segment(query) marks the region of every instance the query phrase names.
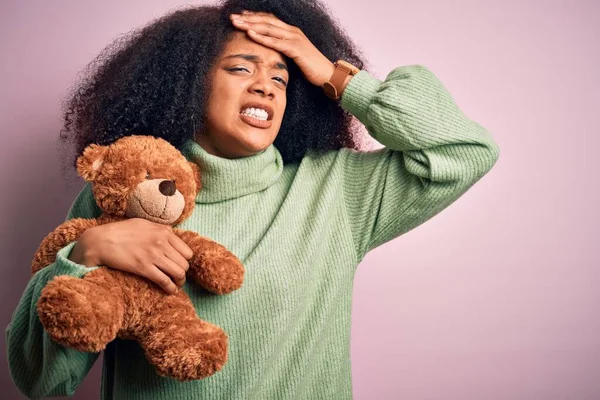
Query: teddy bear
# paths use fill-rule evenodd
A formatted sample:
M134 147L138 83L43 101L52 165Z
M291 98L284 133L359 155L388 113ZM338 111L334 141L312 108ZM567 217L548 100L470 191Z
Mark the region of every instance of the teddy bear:
M221 370L228 358L228 335L221 328L200 318L187 294L180 288L173 294L168 294L159 286L143 277L107 267L93 267L81 279L63 274L49 281L42 291L37 304L37 311L41 322L50 337L58 343L86 352L100 352L110 342L116 338L138 341L150 363L154 365L159 375L183 381L205 378ZM201 171L195 163L188 161L180 151L163 139L144 135L134 135L121 138L108 145L90 144L77 160L77 172L91 185L94 198L102 213L98 218L85 219L79 218L66 221L44 238L32 261L32 274L53 263L59 250L71 242L76 241L85 230L99 225L135 217L146 219L169 226L194 252L193 258L189 260L188 279L215 294L227 294L241 287L244 279L244 267L238 258L223 246L194 232L173 228L190 216L194 208L196 196L201 189Z

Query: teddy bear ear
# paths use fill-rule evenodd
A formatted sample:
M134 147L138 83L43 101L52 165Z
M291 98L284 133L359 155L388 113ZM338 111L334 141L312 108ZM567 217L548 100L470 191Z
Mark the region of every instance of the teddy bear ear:
M189 163L194 173L194 177L196 185L196 189L197 193L200 192L201 186L201 174L200 169L196 163L192 162L187 162Z
M96 178L104 160L104 157L108 149L108 146L102 146L95 144L91 144L85 148L82 155L77 160L77 170L80 176L82 176L87 182L92 181Z

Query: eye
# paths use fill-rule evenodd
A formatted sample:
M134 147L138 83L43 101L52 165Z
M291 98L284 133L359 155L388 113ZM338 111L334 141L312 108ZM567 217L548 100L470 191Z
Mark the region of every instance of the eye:
M146 179L150 179L151 177L149 172L146 172L145 180Z
M280 81L283 85L287 86L287 81L286 83L285 79L278 77L273 78L275 79L279 79L279 83Z
M230 71L242 71L242 70L247 72L251 72L249 70L243 67L235 67L227 69Z
M231 67L233 68L229 68L228 71L244 71L250 73L250 72L247 68L243 67ZM272 79L274 79L276 80L285 86L287 86L287 82L284 78L278 77L276 77Z

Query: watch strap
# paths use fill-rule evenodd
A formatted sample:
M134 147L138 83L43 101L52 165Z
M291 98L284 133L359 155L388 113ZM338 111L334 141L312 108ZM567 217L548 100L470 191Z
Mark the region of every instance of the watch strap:
M342 86L348 75L356 75L360 70L351 64L343 60L339 60L334 63L335 68L333 73L329 81L325 82L322 86L327 96L332 99L336 100L340 100L340 94L342 90Z

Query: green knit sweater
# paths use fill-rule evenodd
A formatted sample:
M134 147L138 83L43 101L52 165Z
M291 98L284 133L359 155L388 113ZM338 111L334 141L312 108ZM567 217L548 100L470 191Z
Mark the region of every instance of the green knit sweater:
M212 156L194 142L188 142L183 150L186 157L198 163L203 171L203 189L197 198L193 215L179 227L194 230L224 245L239 257L247 269L243 288L226 296L209 295L189 281L184 287L194 303L199 316L222 327L230 335L229 360L220 372L203 380L183 383L157 375L135 341L114 340L105 351L101 392L103 399L351 399L350 339L352 290L356 268L368 251L420 225L451 204L492 168L499 155L499 148L486 130L463 115L439 80L423 65L397 67L382 81L363 70L352 79L342 95L341 106L359 119L385 148L368 152L347 150L308 153L298 165L284 165L279 151L273 146L254 156L232 160ZM56 275L82 276L89 270L68 260L73 242L59 252L55 263L32 276L6 331L9 366L13 380L21 392L32 398L73 394L99 355L67 349L50 340L37 318L36 302L44 285ZM68 218L97 216L99 212L87 184L71 207Z

